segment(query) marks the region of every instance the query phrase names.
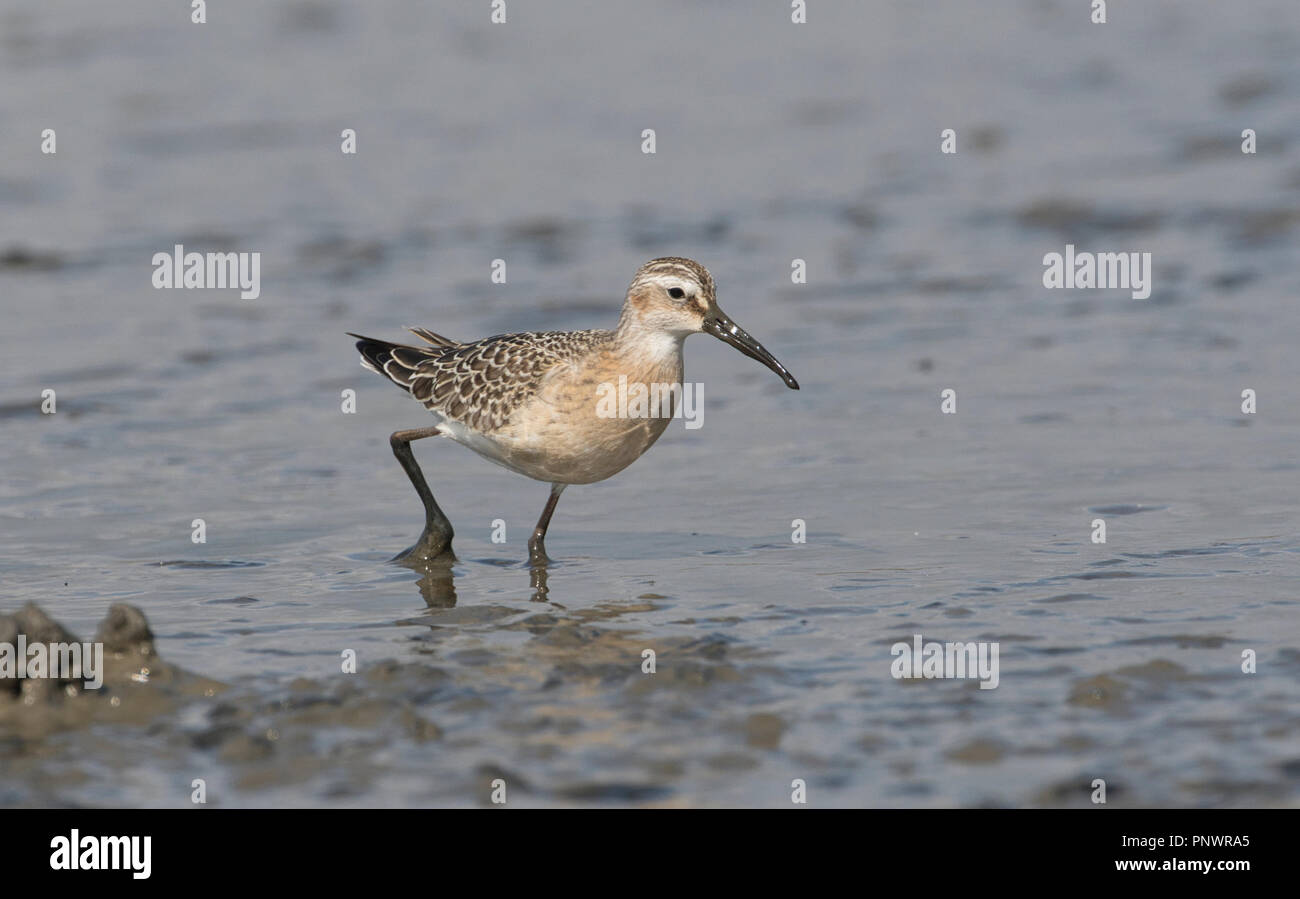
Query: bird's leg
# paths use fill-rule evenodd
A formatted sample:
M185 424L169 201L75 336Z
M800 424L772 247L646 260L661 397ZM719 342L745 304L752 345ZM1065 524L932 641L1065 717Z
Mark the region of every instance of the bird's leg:
M549 498L528 544L530 565L537 566L544 566L550 562L545 552L544 539L552 516L560 496L566 485L561 483L553 483Z
M392 561L425 562L441 558L454 559L451 546L454 533L451 523L439 507L409 446L411 441L440 434L437 426L394 432L389 439L394 454L410 479L425 507L426 519L424 529L417 543L395 557Z

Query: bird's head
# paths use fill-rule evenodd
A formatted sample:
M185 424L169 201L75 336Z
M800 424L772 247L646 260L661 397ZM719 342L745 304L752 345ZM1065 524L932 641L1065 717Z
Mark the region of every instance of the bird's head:
M762 345L727 316L717 304L714 281L706 268L695 261L679 257L665 257L652 260L638 270L628 290L621 328L633 323L642 330L670 335L679 340L698 332L709 333L748 356L761 362L780 376L790 389L800 389L797 381Z

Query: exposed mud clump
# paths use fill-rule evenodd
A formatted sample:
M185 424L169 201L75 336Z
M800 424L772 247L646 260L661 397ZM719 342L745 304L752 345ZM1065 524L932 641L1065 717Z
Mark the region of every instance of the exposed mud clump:
M81 641L37 606L31 602L12 615L0 615L0 730L29 740L62 729L109 721L142 723L174 709L181 700L215 694L223 685L182 670L159 659L147 620L140 610L127 604L112 605L91 641Z
M84 643L32 603L13 614L0 615L0 806L59 806L94 785L100 801L124 802L120 777L105 777L103 772L131 770L131 805L192 805L195 777L222 782L202 801L229 805L233 791L249 794L313 783L320 795L335 799L353 794L386 777L383 760L399 743L421 748L442 738L442 730L421 711L420 697L435 701L451 689L447 673L426 664L378 660L353 675L341 673L323 680L300 678L266 692L249 692L247 685L223 684L164 662L156 651L153 634L143 613L131 605L112 605L92 640ZM45 664L18 677L14 653L40 644L48 657L53 646L80 646L76 666Z

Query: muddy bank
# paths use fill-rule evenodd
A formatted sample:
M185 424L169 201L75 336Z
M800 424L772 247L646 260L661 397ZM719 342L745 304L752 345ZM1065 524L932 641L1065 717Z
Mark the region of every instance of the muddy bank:
M182 805L194 802L196 777L204 781L204 802L214 805L230 800L226 787L242 791L291 786L335 771L342 777L333 794L345 795L379 774L372 759L396 734L419 745L442 738L441 730L400 697L414 691L427 694L446 678L444 672L419 664L376 662L354 677L346 673L324 682L302 677L277 686L271 699L245 685L233 686L180 668L160 658L148 620L137 607L113 604L90 640L85 643L32 602L16 612L0 615L0 648L7 644L11 661L16 649L76 644L103 647L97 663L89 654L70 670L43 669L42 676L18 676L12 668L0 668L0 762L6 775L0 783L0 806L64 804L63 796L95 779L119 779L143 760L154 788L140 795L140 805ZM92 732L97 751L83 753L87 732ZM388 687L395 696L376 695ZM221 788L207 793L208 781Z
M19 676L29 673L13 664L0 667L0 736L13 752L13 744L46 736L54 731L103 723L145 724L160 716L173 713L180 703L196 697L213 697L225 687L219 682L186 672L159 657L147 619L138 608L125 604L112 605L91 640L83 642L32 602L12 614L0 615L0 649L7 646L15 659L21 646L52 656L58 654L49 647L78 645L77 659L72 668L60 670L51 664L37 669L29 651L27 664L36 676ZM89 652L81 659L80 649L93 647L102 670Z

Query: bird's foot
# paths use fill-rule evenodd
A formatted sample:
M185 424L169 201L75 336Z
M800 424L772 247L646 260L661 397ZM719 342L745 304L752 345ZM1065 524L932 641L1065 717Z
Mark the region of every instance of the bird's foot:
M430 527L427 524L418 541L412 546L395 556L391 561L411 566L442 562L454 562L456 558L452 549L452 541L453 533L450 528Z
M539 536L535 535L530 540L528 544L529 552L529 563L530 567L539 568L544 568L554 563L547 555L544 544L544 539Z

